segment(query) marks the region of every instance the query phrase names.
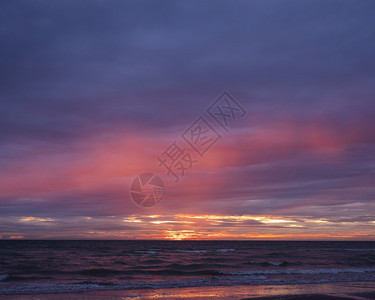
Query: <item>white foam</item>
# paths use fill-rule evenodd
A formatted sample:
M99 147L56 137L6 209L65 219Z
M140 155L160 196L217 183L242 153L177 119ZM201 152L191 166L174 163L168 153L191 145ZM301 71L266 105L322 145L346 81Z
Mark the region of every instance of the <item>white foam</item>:
M205 253L208 251L206 250L176 250L176 252L181 253Z
M9 275L7 274L1 274L0 277L0 281L1 281L5 280L9 278Z
M375 251L375 249L343 249L346 251L362 252L368 252Z
M305 284L321 283L336 282L351 282L356 280L365 281L373 281L375 277L364 275L368 278L359 277L353 278L342 278L335 276L328 278L310 279L268 280L266 276L241 274L243 276L223 277L214 277L210 279L178 280L168 281L126 282L116 283L114 282L110 285L105 285L98 283L79 283L75 284L59 283L28 284L24 283L16 285L9 285L5 283L0 284L0 295L17 294L28 292L61 292L70 291L70 292L87 290L94 291L134 289L151 289L192 287L219 286L252 285L272 285ZM334 269L325 269L329 271ZM304 270L308 272L312 270Z
M291 274L303 274L307 275L322 274L329 274L352 273L358 273L375 272L375 268L351 268L341 269L334 268L330 269L297 269L275 270L250 270L235 272L224 272L224 274L229 275L258 275Z
M152 250L149 250L145 251L135 251L136 253L145 254L155 254L158 252L153 250Z
M271 265L278 266L282 265L284 262L280 261L282 262L278 261L268 261L267 263Z

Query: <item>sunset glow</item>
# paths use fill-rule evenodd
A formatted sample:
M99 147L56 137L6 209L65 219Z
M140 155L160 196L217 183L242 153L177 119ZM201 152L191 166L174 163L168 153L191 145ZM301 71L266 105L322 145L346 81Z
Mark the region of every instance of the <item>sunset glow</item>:
M30 3L30 14L10 4L0 10L0 19L3 25L0 35L5 47L1 47L1 70L0 217L0 239L155 239L178 240L222 239L227 240L369 240L375 239L375 90L373 58L374 54L374 21L365 4L354 4L356 13L350 8L321 3L323 12L293 2L290 6L272 1L272 5L249 1L238 1L211 5L191 4L180 1L146 9L131 1L119 2L106 6L98 1L88 10L68 4ZM161 193L162 202L145 208L135 201L129 187L134 182L146 190L137 176L145 173L156 174L165 184L165 190L148 183L147 193ZM161 162L169 147L176 144L181 148L179 179ZM190 129L197 120L208 127L211 135L195 137ZM200 153L195 147L197 142L211 146ZM220 108L226 114L212 113L211 108ZM180 166L190 157L190 166L185 169ZM294 6L304 13L294 13Z

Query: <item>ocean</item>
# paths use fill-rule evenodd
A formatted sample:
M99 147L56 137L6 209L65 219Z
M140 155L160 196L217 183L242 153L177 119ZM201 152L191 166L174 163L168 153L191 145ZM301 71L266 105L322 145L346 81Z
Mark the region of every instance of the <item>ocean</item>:
M40 241L0 240L0 295L9 295L31 293L114 290L157 289L169 288L255 285L294 285L342 282L375 282L375 242L315 242L293 241L122 241Z

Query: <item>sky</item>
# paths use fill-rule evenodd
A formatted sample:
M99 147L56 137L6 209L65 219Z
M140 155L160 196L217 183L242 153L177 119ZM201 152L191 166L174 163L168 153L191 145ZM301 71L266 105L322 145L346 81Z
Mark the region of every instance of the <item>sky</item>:
M5 0L0 6L0 239L219 239L244 240L270 239L291 240L375 240L375 37L374 0L324 0L176 1L18 1ZM157 174L165 184L165 194L160 203L151 207L142 207L133 201L130 191L132 182L142 173ZM177 178L161 163L174 145L184 153L184 163L192 162L183 173L174 165ZM234 115L223 128L217 121L220 115L210 115L208 108L222 101L226 91ZM199 135L200 146L209 148L201 156L187 141L194 126L203 121L199 129L216 137Z

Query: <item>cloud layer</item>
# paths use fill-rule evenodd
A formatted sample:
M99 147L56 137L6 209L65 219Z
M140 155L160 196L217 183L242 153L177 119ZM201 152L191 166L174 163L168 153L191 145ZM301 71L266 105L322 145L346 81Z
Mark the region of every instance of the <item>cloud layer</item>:
M375 116L374 7L374 1L289 1L160 1L66 1L59 3L44 1L4 1L0 14L0 236L34 238L218 238L373 239L375 207L374 171L375 144L374 121ZM180 136L199 115L205 117L222 137L203 157L194 156L198 161L177 184L158 163L157 158L176 140L189 151ZM128 188L133 178L143 172L154 172L162 176L167 186L166 197L160 205L146 210L135 205L130 198ZM225 90L229 91L248 113L231 124L227 133L207 114L206 109ZM261 222L267 219L285 220L280 223ZM177 231L186 232L185 236L176 237ZM223 219L215 223L210 216Z

